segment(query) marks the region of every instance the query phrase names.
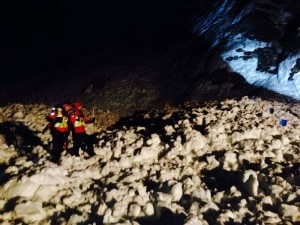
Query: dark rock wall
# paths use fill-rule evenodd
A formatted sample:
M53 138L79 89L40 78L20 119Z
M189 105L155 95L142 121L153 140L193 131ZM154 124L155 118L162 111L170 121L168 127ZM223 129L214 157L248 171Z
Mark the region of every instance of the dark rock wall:
M299 25L300 5L299 1L286 0L234 1L221 0L209 1L139 1L135 0L89 1L84 3L80 1L65 1L50 0L43 2L31 0L27 1L4 1L0 2L0 16L3 21L0 25L1 35L0 71L2 78L0 95L2 104L13 102L39 102L51 104L67 99L84 101L89 106L98 106L109 110L130 111L161 107L167 104L180 104L187 101L200 101L229 98L252 94L270 95L274 94L248 84L242 77L230 68L221 56L223 51L232 47L231 38L240 32L250 38L257 38L272 43L271 47L251 53L248 57L260 56L261 62L257 69L276 73L276 65L291 52L299 50ZM296 64L293 72L297 72L300 66Z

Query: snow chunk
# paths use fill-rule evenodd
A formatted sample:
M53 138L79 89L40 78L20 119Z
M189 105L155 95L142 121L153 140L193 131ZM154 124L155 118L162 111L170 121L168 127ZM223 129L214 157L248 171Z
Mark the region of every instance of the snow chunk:
M299 207L293 205L281 204L280 208L279 210L281 215L284 219L291 220L293 222L300 222L300 211Z
M35 202L27 201L29 202L19 204L15 207L14 212L14 213L17 218L21 218L26 224L33 223L39 221L40 221L45 218L46 214L44 210L41 202Z

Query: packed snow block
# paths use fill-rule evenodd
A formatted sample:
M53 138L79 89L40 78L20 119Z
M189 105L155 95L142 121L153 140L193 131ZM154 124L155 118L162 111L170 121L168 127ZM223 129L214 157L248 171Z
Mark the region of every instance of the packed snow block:
M18 180L14 178L9 181L2 187L0 196L4 197L8 199L15 197L23 197L32 198L34 195L37 189L39 188L40 184L33 182L25 178L25 179L18 181Z
M294 205L282 204L281 203L279 210L279 212L283 219L289 220L295 223L298 222L300 222L300 208Z
M148 204L147 202L143 208L143 212L144 212L146 216L150 216L154 215L155 211L153 204L150 202L148 202Z
M193 130L191 131L186 133L186 140L187 140L183 145L183 147L186 153L190 153L189 152L193 153L197 156L201 156L206 153L205 152L204 150L205 146L209 143L209 140L199 132L195 130Z
M47 215L43 208L42 202L35 202L27 201L29 202L18 204L14 209L14 213L15 217L21 219L27 224L34 223L43 220Z
M166 131L166 135L169 136L170 136L175 132L176 132L172 125L168 125L164 127L165 131Z
M116 223L121 219L118 217L116 217L112 215L112 211L113 213L112 209L108 208L107 208L104 214L103 221L102 220L103 224L112 224Z
M262 131L261 128L253 128L249 130L246 130L242 132L235 131L232 135L231 138L232 136L232 142L233 144L242 140L247 139L260 139Z
M18 153L16 152L14 148L11 148L5 144L0 145L0 163L3 164L9 164L10 160L15 157L16 157ZM10 167L13 168L13 167L14 166ZM1 140L1 135L0 138Z
M158 134L154 133L155 134L151 134L151 138L145 142L147 143L147 144L153 147L154 147L158 146L161 142L160 138Z
M74 171L71 175L72 178L81 179L97 179L101 178L101 171L100 171L98 166L94 165L88 167L83 170L85 172L82 172Z
M161 141L159 135L157 134L153 134L152 133L151 138L146 141L147 146L135 149L133 158L133 162L136 163L141 163L145 161L150 160L149 163L153 162L151 161L157 159L160 151L162 151L164 147L161 145Z
M237 171L239 167L239 163L238 161L237 154L233 152L226 152L224 156L223 163L223 169L227 170L228 171Z
M62 201L64 205L68 206L69 207L75 207L73 206L78 205L81 201L81 197L82 197L81 193L77 191L73 191L72 195L65 193L65 196Z
M180 183L177 183L174 185L172 187L169 194L173 195L172 196L172 200L176 202L179 201L180 201L181 198L183 194L183 184L179 182Z
M197 213L201 214L205 214L207 212L217 212L221 210L218 205L220 204L216 204L215 201L210 201L207 203L203 205L205 206L201 206L199 209L199 212ZM224 196L223 192L219 194L223 196L220 196L222 199Z
M33 199L37 201L49 201L49 200L52 196L56 195L56 194L59 189L59 187L58 186L54 184L55 185L40 185L39 187L34 194L34 198Z
M123 179L119 180L119 182L126 184L132 183L138 180L140 180L141 176L140 178L140 175L136 175L136 176L132 174L136 174L134 172L129 174L127 174L129 175L121 178Z
M70 217L67 223L67 225L78 224L83 224L88 220L89 216L88 214L84 212L84 213L77 214L73 213Z
M134 157L121 157L118 163L120 164L118 164L120 168L125 169L130 168L132 166L133 158Z
M141 163L147 161L149 162L147 163L151 163L153 159L154 160L158 158L158 153L157 149L153 149L152 147L143 147L140 152L140 153L133 157L133 162L136 163Z
M285 162L286 160L284 158L283 151L280 149L274 149L272 150L275 156L273 159L272 157L272 161L275 162Z
M41 172L30 177L29 180L38 184L45 185L47 185L64 184L69 182L70 178L68 176L68 172L64 169L61 167L49 167L51 168L46 168L41 171Z
M120 201L122 198L123 193L122 195L121 191L118 190L114 188L112 190L108 191L105 192L104 198L105 202L107 202Z
M106 203L105 203L103 199L101 199L100 202L97 212L97 215L103 216L105 212L108 207Z
M246 170L243 175L243 179L242 179L244 187L245 187L249 195L253 196L257 196L258 194L259 183L257 175L255 171L251 170Z
M13 118L16 119L21 119L25 117L25 114L21 111L14 113Z
M114 158L120 158L120 157L122 153L122 148L124 145L123 141L118 141L120 140L116 141L114 148L113 147L112 151Z
M190 218L186 220L187 221L183 224L186 225L202 225L204 224L200 221L202 220L199 220L197 216L194 216Z
M104 177L105 177L112 172L117 173L115 172L120 171L119 164L116 160L112 160L114 161L110 161L105 164L101 169L101 176Z
M116 218L119 217L121 217L127 215L128 211L128 207L129 201L124 201L124 199L122 199L114 203L113 207L112 208L112 216Z
M278 214L271 211L264 211L263 214L265 218L265 224L280 224L282 221L279 215Z
M231 136L231 141L233 144L238 142L242 140L243 140L242 133L237 131L234 131L232 135Z
M166 182L174 179L178 180L180 175L180 170L182 169L178 168L172 169L172 170L168 168L164 169L162 168L160 171L160 176L158 178L159 181L162 182Z
M199 187L199 188L193 191L192 196L192 197L196 198L201 199L201 201L208 203L209 202L212 200L211 191L208 189L204 189L203 187Z
M150 199L150 198L149 194L146 194L142 195L138 195L133 197L132 201L135 202L141 206L145 206L148 201L149 203Z
M173 197L172 195L167 193L161 192L157 192L157 199L159 202L163 202L166 203L171 204Z
M141 212L141 206L137 204L132 204L129 206L128 215L130 217L135 218L139 217L139 215Z

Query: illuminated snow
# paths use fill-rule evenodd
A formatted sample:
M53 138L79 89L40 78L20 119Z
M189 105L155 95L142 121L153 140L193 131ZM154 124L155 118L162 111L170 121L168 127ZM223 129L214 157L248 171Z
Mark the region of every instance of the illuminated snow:
M86 159L83 153L79 157L63 154L60 166L48 161L49 152L41 146L37 146L32 150L39 153L35 159L26 155L18 155L16 147L0 144L0 162L3 169L0 178L0 224L14 224L18 223L31 224L132 224L167 224L178 225L225 224L229 221L256 224L266 223L277 224L300 223L299 196L299 153L296 145L299 141L300 129L299 116L300 108L296 105L245 97L239 100L228 99L217 104L210 104L180 111L176 117L166 111L156 115L165 118L167 114L171 120L156 131L146 136L139 132L148 130L148 124L143 127L124 127L120 129L104 131L99 137L99 145L95 145L96 156ZM45 122L44 118L36 115L37 106L46 115L48 108L35 105L23 105L23 110L25 117L18 120L37 132L42 141L50 140L50 133L40 134ZM16 106L10 105L0 109L7 120L14 120L9 110ZM288 120L287 126L283 126L278 122L283 118ZM198 130L199 126L205 126L207 133L202 133ZM274 108L274 114L269 112L270 107ZM11 150L16 154L6 154ZM267 209L272 207L272 213ZM215 213L212 218L210 212ZM149 222L143 221L146 217Z
M252 52L259 48L269 47L269 44L258 40L251 40L240 35L237 35L233 42L229 44L231 48L230 50L224 52L222 55L223 58L233 70L241 75L245 78L247 82L258 86L262 86L268 89L293 98L296 99L300 99L300 91L299 93L300 85L300 72L294 74L292 81L288 79L290 75L292 68L296 65L296 60L300 58L300 52L292 54L279 64L278 73L279 74L275 75L270 73L257 71L258 61L260 59L253 57L244 59L245 52Z

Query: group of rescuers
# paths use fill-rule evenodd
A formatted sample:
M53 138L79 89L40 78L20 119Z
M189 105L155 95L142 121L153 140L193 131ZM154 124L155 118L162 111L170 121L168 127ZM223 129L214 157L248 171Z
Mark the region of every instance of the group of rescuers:
M86 124L90 123L94 123L95 119L94 117L92 118L87 117L83 112L83 107L80 102L76 102L72 103L67 101L62 104L58 104L54 106L46 117L48 123L43 130L43 134L49 129L52 136L52 148L50 152L52 162L59 164L60 158L63 151L67 150L68 142L68 138L70 133L72 134L73 146L72 154L79 157L79 151L80 149L87 152L91 156L95 155L93 148L93 143L86 132Z

